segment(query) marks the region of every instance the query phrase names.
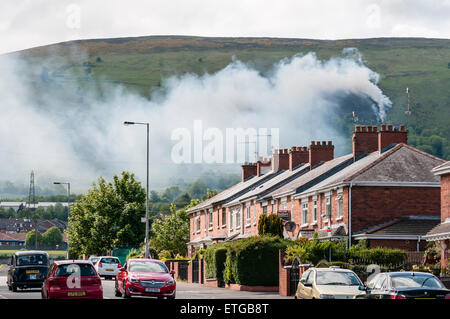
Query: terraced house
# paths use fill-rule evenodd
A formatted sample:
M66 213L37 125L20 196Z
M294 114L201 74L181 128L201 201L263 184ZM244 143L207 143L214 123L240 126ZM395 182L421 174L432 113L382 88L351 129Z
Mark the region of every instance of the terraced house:
M431 172L432 168L442 164L443 160L407 145L407 132L403 125L398 128L382 124L380 130L375 126L356 126L352 138L353 152L334 159L334 147L331 141L312 141L308 147L293 147L289 149L275 150L271 158L252 163L245 163L242 167L242 181L188 211L191 217L191 240L188 244L190 253L218 241L236 240L257 234L257 222L261 214L277 213L284 219L285 236L294 239L301 237L311 237L316 231L320 239L345 240L350 244L365 238L371 246L398 247L410 250L423 250L425 243L424 235L440 222L440 178Z

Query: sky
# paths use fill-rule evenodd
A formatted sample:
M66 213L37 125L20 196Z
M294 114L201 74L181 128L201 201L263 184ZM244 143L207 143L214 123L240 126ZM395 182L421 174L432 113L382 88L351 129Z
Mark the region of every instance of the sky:
M150 0L146 1L130 0L1 0L0 8L0 54L48 44L80 39L126 37L156 35L187 35L217 37L275 37L331 39L386 37L411 37L450 38L450 0L318 0L312 1L290 0L271 1L253 0Z

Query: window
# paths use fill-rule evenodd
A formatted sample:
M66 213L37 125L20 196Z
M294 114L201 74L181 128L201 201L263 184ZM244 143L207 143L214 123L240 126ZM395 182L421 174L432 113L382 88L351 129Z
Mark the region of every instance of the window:
M144 261L146 262L141 262L134 261L129 264L129 271L132 272L136 272L157 273L166 273L168 272L166 267L162 264L157 262L150 262Z
M287 211L287 197L283 197L285 198L281 198L281 210L285 211L286 209Z
M201 224L200 216L199 216L197 217L196 218L196 228L197 232L200 232Z
M249 203L246 207L246 223L249 224L251 223L251 214L250 205Z
M331 200L331 195L327 195L326 198L326 212L327 216L331 216L332 209Z
M308 223L308 202L304 202L303 204L302 202L302 223L303 225Z
M337 203L338 207L337 205L338 213L338 218L342 218L343 214L343 201L342 194L338 194L337 199Z
M208 212L209 222L209 228L212 228L213 226L213 213L211 208Z
M234 225L233 220L235 213L232 211L231 210L229 215L230 221L230 230L232 230Z
M313 222L316 222L317 220L317 201L315 198L313 201Z
M241 224L241 210L239 210L241 209L237 210L235 216L236 214L236 228L240 228Z
M55 272L54 276L57 277L68 277L74 273L80 273L81 276L96 276L96 272L94 268L91 264L62 264L64 265L59 265Z
M222 208L222 226L225 226L226 224L226 208Z
M262 207L262 212L263 214L267 214L268 210L268 203L269 202L265 201L261 203Z

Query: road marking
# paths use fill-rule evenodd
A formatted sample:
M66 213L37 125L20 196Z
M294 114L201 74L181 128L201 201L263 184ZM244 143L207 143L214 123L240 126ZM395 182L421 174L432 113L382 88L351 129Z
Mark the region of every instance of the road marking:
M0 295L0 298L4 299L8 299L8 298L2 295Z

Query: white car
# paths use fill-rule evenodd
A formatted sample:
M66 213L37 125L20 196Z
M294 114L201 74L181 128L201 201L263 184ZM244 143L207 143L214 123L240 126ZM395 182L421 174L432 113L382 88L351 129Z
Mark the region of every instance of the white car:
M104 277L106 279L111 279L115 278L121 267L121 266L119 258L111 256L101 256L95 265L95 268L100 277Z

